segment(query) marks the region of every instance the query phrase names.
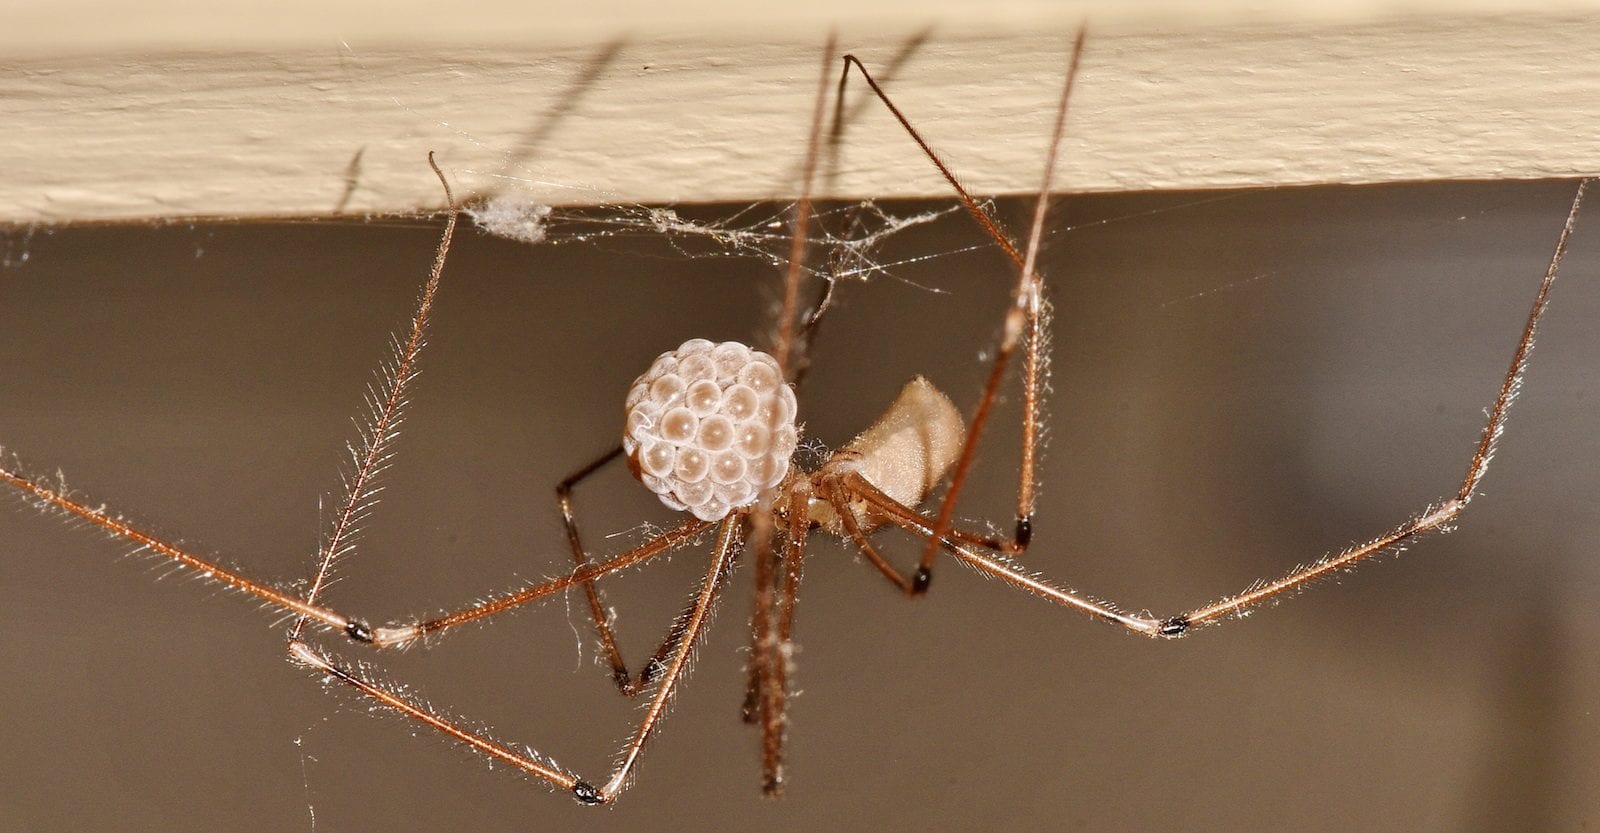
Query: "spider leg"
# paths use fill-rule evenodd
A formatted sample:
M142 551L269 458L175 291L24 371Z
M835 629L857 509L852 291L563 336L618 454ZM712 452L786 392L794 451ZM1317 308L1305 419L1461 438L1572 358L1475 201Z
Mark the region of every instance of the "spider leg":
M136 526L101 506L92 508L60 490L52 488L0 464L0 481L12 486L44 507L95 525L113 537L125 540L218 583L245 593L286 612L343 633L354 641L388 648L471 621L482 619L632 566L692 541L711 524L692 518L640 546L596 564L586 563L570 574L528 586L455 611L436 618L407 625L373 628L366 620L350 616L283 591L192 552ZM671 636L657 656L669 650Z
M931 541L977 569L1056 603L1148 635L1156 635L1162 622L1152 617L1124 614L1117 606L1059 586L1022 568L1004 556L988 556L976 551L969 541L980 536L960 535L958 530L948 530L941 536L934 531L935 519L904 505L882 492L857 472L846 472L838 477L838 489L867 502L890 522L925 540Z
M846 54L841 87L852 65L954 189L964 207L1018 268L1018 278L1011 306L1007 309L1001 336L984 388L933 526L937 536L929 540L913 578L913 592L925 592L931 579L931 570L939 548L937 541L951 528L957 499L975 458L976 450L1010 361L1020 342L1024 355L1024 402L1021 463L1019 469L1016 523L1012 539L1003 543L1006 551L1023 551L1031 540L1035 498L1036 451L1045 341L1045 304L1042 297L1043 279L1035 267L1056 159L1064 126L1067 106L1083 52L1087 30L1080 28L1070 57L1026 251L1021 253L988 212L972 197L856 58Z
M752 640L745 696L741 711L744 721L762 725L763 791L771 797L782 792L782 747L785 724L787 666L794 607L807 524L804 510L810 491L801 483L786 490L771 500L784 501L789 523L782 578L773 569L778 558L773 549L774 514L761 511L752 516L751 542L756 562L756 597L751 623ZM836 35L830 32L824 48L802 169L800 197L794 205L791 242L772 352L784 379L796 385L807 369L809 349L817 327L833 298L833 282L828 279L809 319L799 324L799 297L813 204L813 190L818 164L830 69L836 49Z
M1242 613L1243 609L1334 571L1351 567L1359 560L1387 550L1420 533L1440 527L1458 514L1463 504L1456 500L1423 514L1406 525L1368 543L1294 571L1275 582L1255 586L1238 595L1182 615L1162 618L1124 612L1118 605L1063 586L1023 566L1005 554L987 555L948 533L939 537L934 530L935 520L895 501L852 472L844 478L844 487L879 509L893 524L934 543L980 573L1064 607L1068 607L1147 636L1173 638L1185 635L1189 630L1230 613Z
M690 607L679 618L682 635L637 728L607 783L598 788L532 750L520 752L443 716L408 697L366 678L363 674L301 640L291 640L287 647L293 660L350 687L383 706L433 728L489 759L503 762L569 792L581 803L593 805L612 802L626 785L646 741L653 735L677 686L686 674L695 645L707 622L719 592L732 568L738 547L741 516L736 514L722 521L708 572ZM575 579L567 583L567 587L587 579Z
M28 476L0 457L0 479L40 507L94 525L115 539L123 540L230 588L245 593L295 617L291 633L296 640L310 621L343 633L352 640L381 647L392 646L502 612L577 584L589 585L594 579L630 566L692 540L710 524L692 518L648 543L599 564L588 564L586 559L569 575L525 587L429 620L400 626L374 628L366 620L349 616L318 602L319 590L326 586L335 558L350 551L350 535L369 506L375 479L386 465L399 423L407 383L415 376L415 363L424 342L424 332L457 219L448 184L430 155L430 163L440 178L452 209L406 340L398 347L396 364L389 373L381 399L374 404L374 421L357 460L357 468L332 531L319 554L316 579L304 598L273 587L140 528L102 506L91 507L63 491ZM656 656L670 652L671 636Z
M103 506L91 508L62 491L45 485L15 470L0 464L0 480L15 488L38 503L40 507L91 523L112 536L132 543L145 550L168 559L235 590L241 591L299 617L309 618L336 630L348 631L356 621L334 611L269 586L200 556L135 526Z
M837 480L829 478L823 481L822 486L824 497L836 512L847 535L860 551L875 568L900 590L910 595L916 593L914 581L891 564L881 555L862 529L856 509L842 492Z
M641 670L637 679L632 676L619 649L611 623L609 608L605 604L597 581L589 581L583 585L602 650L611 666L613 679L620 692L626 696L634 696L644 689L659 670L681 635L672 631ZM556 487L556 495L568 540L577 568L582 569L591 562L582 542L573 506L572 492L577 485L604 466L621 457L624 448L618 445L563 479Z
M1397 528L1364 543L1296 569L1275 580L1258 583L1237 594L1175 616L1160 618L1122 614L1115 606L1056 585L1001 556L986 555L938 528L938 522L894 501L856 472L846 472L839 481L843 488L877 508L894 523L948 551L978 571L1056 603L1079 610L1147 635L1174 638L1182 636L1195 627L1242 616L1255 606L1304 587L1318 579L1355 566L1373 556L1391 550L1424 533L1448 528L1472 500L1493 456L1511 404L1519 390L1536 337L1537 326L1548 304L1548 297L1559 270L1587 188L1593 179L1578 184L1568 215L1518 341L1510 365L1494 401L1464 477L1454 495L1419 514Z
M746 690L740 716L746 723L759 724L763 717L763 696L767 680L771 675L770 665L772 658L767 649L772 637L776 598L774 561L779 557L771 546L769 530L765 535L759 528L752 533L755 567L755 596L751 622L751 640Z
M808 532L804 511L810 495L803 487L789 490L786 513L789 518L782 557L772 552L770 542L757 548L758 567L756 608L752 621L752 652L743 715L745 722L760 723L762 734L763 792L773 798L781 794L784 780L783 751L787 727L788 676L792 667L793 624ZM781 573L771 569L781 564Z
M918 593L915 580L892 565L871 542L866 530L861 526L862 518L847 494L852 491L863 497L868 490L881 501L873 504L878 513L894 516L892 520L902 525L932 523L929 519L883 493L858 473L850 473L854 480L848 488L836 477L825 478L820 485L822 493L837 515L846 535L875 568L898 589L910 595ZM976 534L957 528L946 529L945 538L951 541L990 550L1008 550L1008 543L992 536Z
M580 567L568 575L533 584L486 600L438 617L410 624L370 629L368 638L359 640L383 646L400 644L498 614L574 586L584 584L634 565L693 541L711 523L689 517L677 526L630 550L605 561Z
M812 188L818 163L821 126L824 118L828 84L828 69L832 62L836 47L836 36L831 32L824 48L821 72L802 169L802 183L801 194L794 207L793 231L773 353L783 379L791 379L794 369L793 350L796 337L799 306L799 284L803 273L807 242L807 233L813 206Z
M490 759L505 762L523 771L547 780L558 788L578 793L580 785L587 788L583 796L593 791L575 775L534 753L516 751L475 731L465 728L402 695L366 678L329 655L300 640L291 640L288 644L289 654L295 662L326 675L329 679L344 683L388 708L419 721L440 731Z
M626 786L644 746L664 716L668 702L687 671L695 645L709 618L720 590L735 563L739 546L739 530L743 516L737 513L729 516L721 522L711 566L694 602L680 618L682 635L645 710L645 714L633 737L624 748L620 760L606 784L594 792L594 802L589 802L581 793L578 800L590 803L610 802Z
M772 644L778 660L774 665L778 676L770 685L771 695L764 708L767 715L775 715L773 722L774 745L773 762L769 768L768 783L776 786L769 793L781 792L783 777L781 753L787 727L787 701L789 690L789 675L793 668L793 632L799 584L801 578L808 533L808 524L793 522L799 512L803 512L806 502L799 494L793 494L789 515L791 520L784 562L783 582L779 605L777 640Z
M363 438L360 451L354 453L355 470L346 478L345 499L324 542L318 557L311 586L304 600L313 606L331 578L335 560L354 549L353 539L360 522L370 508L377 491L376 481L387 466L392 454L390 447L398 433L410 383L415 377L428 323L438 291L459 215L449 183L430 151L428 160L444 191L448 212L447 221L406 338L397 347L393 367L385 367L385 382L380 393L369 400L372 412L370 425ZM291 644L299 639L311 618L301 613L290 628L287 639ZM363 623L352 622L348 635L360 641L363 635L357 630Z

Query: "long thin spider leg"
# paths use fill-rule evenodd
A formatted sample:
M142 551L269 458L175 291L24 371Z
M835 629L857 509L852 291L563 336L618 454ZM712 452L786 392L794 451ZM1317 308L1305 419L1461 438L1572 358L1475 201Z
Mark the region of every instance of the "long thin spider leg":
M1184 615L1164 618L1127 614L1117 605L1060 585L1002 555L985 555L947 534L942 538L935 535L932 519L906 507L876 489L856 473L846 477L846 487L879 509L895 524L941 547L979 572L1050 601L1147 636L1172 638L1184 635L1192 627L1223 614L1198 618L1206 609ZM1273 594L1314 579L1328 571L1350 566L1362 558L1387 550L1411 536L1444 524L1460 510L1459 505L1446 517L1442 508L1425 514L1399 529L1359 547L1348 550L1317 565L1338 564L1313 575L1306 575L1317 568L1296 571L1282 580L1211 606L1219 608L1232 602L1244 602L1228 607L1227 613L1266 599L1261 590L1277 586Z
M807 242L807 235L813 203L812 191L819 154L821 126L825 116L829 71L836 48L836 37L830 32L824 51L821 76L815 100L802 173L801 194L794 208L793 231L784 285L784 293L778 324L778 332L774 352L782 377L790 380L793 368L791 355L796 332L799 301L799 284L803 273Z
M501 761L530 774L544 779L561 789L571 791L580 796L592 794L593 788L571 773L555 765L538 755L515 751L470 729L465 728L393 691L369 680L303 641L291 640L287 646L292 660L353 688L384 706L433 728L492 760ZM582 794L579 788L587 788Z
M839 83L839 94L842 98L851 67L859 72L878 100L882 102L957 194L958 199L968 213L996 243L1017 268L1021 268L1024 262L1024 256L1001 228L994 218L965 188L960 181L893 102L858 58L852 54L845 54L842 59L844 64Z
M664 716L668 703L687 672L696 643L710 617L719 592L731 570L739 545L739 530L744 515L731 514L721 522L712 562L696 599L683 618L682 636L646 708L645 713L634 735L624 748L611 777L604 786L587 794L575 787L574 792L580 800L590 804L611 802L625 787L643 749Z
M321 553L312 587L303 599L296 598L184 550L99 509L91 509L57 490L48 488L10 469L0 469L0 479L61 511L91 522L113 535L135 543L209 577L289 611L296 616L290 639L298 638L310 621L341 629L357 641L370 641L371 631L364 621L350 618L317 604L319 594L328 582L334 560L347 549L349 537L372 496L373 481L388 459L387 446L397 430L406 386L415 373L415 363L457 221L454 200L448 184L430 152L429 162L444 188L451 209L408 338L400 348L395 368L389 373L383 397L348 489L347 500L338 514L334 528Z
M92 508L59 490L44 485L10 468L0 466L0 479L49 508L93 524L112 536L132 543L143 549L161 556L231 588L239 590L295 615L314 620L338 630L347 630L353 620L337 612L311 603L250 578L208 559L203 558L137 527L101 506Z
M600 592L598 579L582 583L602 647L612 668L613 679L623 695L634 696L644 690L660 673L668 657L675 649L682 635L677 621L640 670L636 679L628 670L611 626L609 610ZM582 543L573 507L572 493L577 484L622 455L623 450L620 444L567 477L556 488L558 502L577 569L582 569L593 564Z
M933 519L910 507L906 506L880 490L858 471L846 471L839 476L837 488L870 503L874 509L886 516L889 521L906 528L916 527L931 530ZM983 549L1001 551L1005 549L1004 543L989 536L982 535L955 528L946 531L944 538L946 542L963 544Z
M618 445L566 477L556 487L556 494L567 537L576 565L580 569L591 562L582 542L573 506L572 493L576 486L604 466L621 457L624 448ZM585 582L584 590L600 643L610 665L614 682L622 693L630 696L638 692L639 686L634 682L618 647L610 621L610 614L602 596L597 582Z
M764 648L772 655L767 664L771 672L765 679L761 692L761 707L763 742L763 790L766 795L775 797L781 794L784 782L783 751L788 726L787 705L793 648L793 628L808 531L808 523L805 512L808 497L802 488L789 491L788 523L775 632Z
M822 321L827 312L831 309L837 284L837 270L828 276L819 290L810 312L796 337L798 346L791 354L793 370L790 374L790 384L798 389L802 384L810 368L810 353L813 348Z
M490 759L503 762L570 792L581 804L609 803L621 789L641 748L660 720L676 683L681 680L696 640L730 568L738 540L739 515L723 520L710 569L693 604L685 615L684 637L679 643L667 675L662 679L620 766L604 789L599 789L537 753L517 751L442 716L403 695L371 681L304 642L291 639L287 649L294 660L356 690L388 708L431 727ZM594 578L569 581L566 586Z
M1157 619L1123 613L1117 606L1060 586L1017 565L1005 557L991 557L979 553L947 531L943 537L936 536L933 529L934 519L905 506L875 487L858 472L845 472L839 479L840 488L865 501L881 512L888 521L926 540L933 541L980 571L1053 602L1147 635L1155 635L1162 623Z
M397 434L408 387L417 372L416 364L425 342L426 327L440 283L459 213L448 182L430 152L429 161L445 192L448 218L406 339L399 349L394 366L386 375L387 380L371 426L364 438L362 451L357 455L356 467L347 484L346 496L320 554L312 583L304 601L313 606L329 580L335 560L352 546L350 540L361 517L374 496L374 483L385 467L390 455L389 446ZM295 621L287 637L291 643L300 639L309 618L302 614ZM363 635L352 630L351 637L359 639Z
M605 561L580 567L567 575L527 586L434 618L410 624L373 628L363 640L381 646L398 645L504 612L576 585L581 585L630 567L693 541L711 523L691 517L647 542Z
M888 497L856 473L846 474L840 482L848 489L882 510L893 522L954 553L956 557L981 572L1062 605L1071 607L1147 635L1177 638L1199 625L1219 622L1230 616L1238 617L1252 607L1304 587L1322 577L1352 568L1368 558L1391 550L1428 531L1446 530L1473 498L1503 432L1510 406L1521 386L1540 321L1548 305L1548 298L1575 225L1586 189L1593 179L1580 182L1515 350L1465 474L1455 495L1437 506L1431 507L1397 528L1363 544L1322 559L1306 567L1294 569L1279 579L1253 586L1243 592L1176 616L1161 618L1123 615L1116 607L1060 587L1003 558L984 555L938 532L935 523Z
M832 61L836 51L836 35L830 33L824 48L802 169L800 198L795 205L791 243L773 353L783 378L790 383L797 383L807 367L806 356L795 357L795 338L802 338L805 350L832 298L832 281L825 287L810 318L803 324L798 323L800 285L807 253L807 240ZM774 740L774 716L767 712L767 693L780 673L775 664L774 640L776 593L772 545L773 519L771 512L759 512L752 516L750 544L756 564L756 592L751 623L752 638L745 696L741 711L744 721L752 723L760 721L763 728L763 769L765 790L774 795L778 788L776 771L779 740ZM762 498L762 505L779 500L770 492ZM777 416L774 412L769 430L777 430Z
M752 540L752 545L755 574L755 595L751 621L751 638L745 697L741 710L742 719L747 723L758 724L762 717L762 693L772 672L770 665L771 657L764 647L771 641L776 600L774 561L776 557L770 546L770 535L764 540Z
M373 628L365 619L350 617L335 610L313 604L202 557L135 526L102 507L90 507L59 490L50 488L7 467L0 466L0 480L53 509L93 524L113 536L168 559L207 578L246 593L294 615L304 617L341 632L353 640L379 647L392 647L469 622L480 620L515 608L540 598L627 568L695 540L710 524L692 517L654 539L603 562L581 566L573 573L516 590L426 621L404 625ZM657 656L669 648L671 636Z
M919 589L925 590L939 548L937 540L952 525L957 498L972 464L988 416L997 397L1006 364L1025 335L1023 435L1014 539L1018 549L1026 548L1032 536L1041 357L1044 341L1043 300L1043 278L1035 268L1056 164L1071 95L1085 43L1086 31L1081 26L1072 50L1059 102L1025 255L1010 309L1006 313L1001 339L982 398L970 424L961 453L954 468L934 525L936 537L927 543L917 574Z
M342 631L353 640L382 647L396 645L503 612L580 582L587 587L594 578L622 569L693 539L708 524L692 519L648 543L599 565L581 565L573 574L514 591L424 622L374 629L366 620L346 616L317 604L317 596L326 585L335 559L349 548L348 541L371 496L374 480L384 467L398 426L407 384L416 374L415 364L425 341L424 334L457 222L456 204L447 181L430 153L429 161L445 192L450 211L406 341L400 346L397 363L391 372L372 427L367 436L345 500L321 554L312 587L302 600L191 553L136 527L102 509L92 509L60 491L45 486L10 469L0 467L0 479L56 509L95 524L110 533L296 615L288 640L296 643L311 620Z
M1179 636L1195 625L1206 623L1234 614L1329 574L1351 567L1370 556L1384 551L1419 533L1444 526L1456 518L1472 499L1493 457L1511 405L1520 389L1534 344L1538 325L1548 305L1548 296L1556 278L1578 218L1585 192L1594 179L1584 179L1578 185L1565 222L1503 380L1460 486L1454 497L1423 513L1396 531L1260 586L1167 620L1161 629L1164 636Z
M1013 352L1020 340L1025 351L1022 459L1019 474L1016 525L1011 541L1003 542L1007 550L1024 550L1032 538L1039 398L1042 383L1045 336L1043 279L1034 269L1070 93L1074 85L1086 37L1086 29L1080 27L1069 62L1026 253L1020 252L988 211L969 194L947 166L854 56L845 55L845 70L840 82L841 90L853 64L871 88L952 187L964 207L1018 268L1018 282L1004 321L1002 337L948 488L939 511L935 528L946 532L953 522L955 504L975 456L975 452ZM927 590L938 546L930 540L913 580L918 593Z

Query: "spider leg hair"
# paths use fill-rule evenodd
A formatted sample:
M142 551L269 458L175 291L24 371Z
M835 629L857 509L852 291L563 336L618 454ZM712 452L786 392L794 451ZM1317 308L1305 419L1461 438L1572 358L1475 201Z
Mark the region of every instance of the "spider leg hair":
M1056 161L1063 134L1070 95L1076 81L1088 29L1081 26L1070 54L1029 237L1025 252L1019 250L991 214L969 194L950 168L926 142L857 58L847 54L840 84L841 90L852 66L860 73L878 100L882 102L952 188L967 211L1019 270L1012 304L1006 311L1001 338L967 435L933 526L940 537L952 527L956 502L963 487L1011 357L1021 342L1024 352L1024 401L1016 519L1013 535L1003 548L1012 552L1024 551L1032 539L1040 401L1046 366L1044 354L1046 341L1042 275L1035 269ZM931 580L931 570L939 548L938 537L929 540L914 578L914 592L925 592Z
M359 451L352 448L353 470L345 476L345 496L321 549L306 603L314 605L331 578L335 560L354 550L354 540L361 521L374 505L378 489L376 482L392 459L392 446L401 425L409 385L417 376L417 363L426 341L426 331L459 216L459 211L448 181L430 151L429 163L439 180L446 198L448 216L406 340L396 346L393 363L385 367L385 382L380 391L369 395L369 406L372 413ZM288 641L293 642L300 638L310 618L302 613L290 628ZM351 636L359 640L361 636L352 631Z
M765 545L756 548L757 570L757 595L756 612L752 619L752 642L748 684L742 714L746 722L760 725L762 733L763 793L771 798L781 795L784 783L783 750L788 726L787 709L793 650L793 628L798 590L809 529L805 511L811 495L802 482L785 491L787 522L781 555L773 550L770 537Z
M662 668L662 664L681 636L674 627L635 677L629 670L620 650L612 624L612 615L596 580L583 582L584 592L601 650L610 667L613 681L624 696L635 696L645 689ZM624 448L618 445L566 477L556 487L557 502L576 567L581 570L592 563L583 543L574 508L573 493L577 485L608 464L622 457Z
M1472 499L1502 435L1510 405L1519 391L1540 322L1579 213L1584 194L1592 180L1583 180L1577 187L1569 212L1525 323L1512 358L1458 491L1452 497L1428 508L1400 526L1369 541L1292 570L1278 579L1255 583L1242 592L1171 617L1124 614L1117 606L1060 586L1018 564L1006 554L983 554L961 537L939 529L938 522L892 499L855 471L840 475L839 488L871 505L893 523L947 551L977 571L1058 604L1069 607L1151 637L1180 638L1197 626L1216 623L1228 618L1241 618L1260 603L1278 600L1329 575L1352 568L1376 555L1397 550L1414 538L1429 531L1447 531Z
M706 576L689 609L680 616L682 635L631 739L624 748L610 779L599 788L529 748L521 752L488 736L483 730L469 727L426 706L404 691L373 681L361 669L349 666L301 640L291 640L288 644L289 655L297 663L323 675L327 682L344 684L395 713L427 725L490 760L506 763L573 795L581 804L609 804L627 784L642 748L658 728L676 688L687 673L699 637L710 617L715 601L736 560L742 516L734 514L721 522L714 553ZM582 579L568 580L565 586L581 583Z

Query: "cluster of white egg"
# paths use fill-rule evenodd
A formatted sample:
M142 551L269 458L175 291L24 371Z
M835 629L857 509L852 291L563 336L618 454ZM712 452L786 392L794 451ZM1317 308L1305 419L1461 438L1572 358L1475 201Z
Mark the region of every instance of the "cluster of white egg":
M660 356L634 383L627 396L623 445L634 474L670 508L689 511L702 520L715 521L755 502L760 492L779 483L785 476L798 440L795 397L772 357L737 342L716 343L695 338Z

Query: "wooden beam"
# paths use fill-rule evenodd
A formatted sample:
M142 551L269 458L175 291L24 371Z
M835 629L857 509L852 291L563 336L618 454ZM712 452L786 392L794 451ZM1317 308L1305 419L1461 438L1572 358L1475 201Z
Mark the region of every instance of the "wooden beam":
M424 156L434 149L451 177L475 194L507 189L550 204L744 201L792 194L823 43L832 27L845 47L888 76L891 93L976 192L1005 193L1036 190L1047 122L1071 36L1083 15L1092 27L1058 188L1081 191L1198 188L1443 179L1538 178L1600 173L1600 3L1577 3L1554 13L1492 3L1331 14L1313 4L1290 5L1268 20L1222 5L1195 11L1159 1L1120 7L1096 0L1069 6L1022 3L980 16L960 8L920 13L896 4L864 15L832 0L754 19L714 9L701 19L628 7L577 19L522 4L497 5L473 18L418 3L358 4L331 14L308 4L278 5L270 18L243 5L195 21L178 0L142 4L137 17L101 0L24 4L0 39L0 142L7 172L0 179L0 223L415 212L442 202ZM855 83L846 110L850 118L828 191L847 197L929 196L948 192L901 132Z

